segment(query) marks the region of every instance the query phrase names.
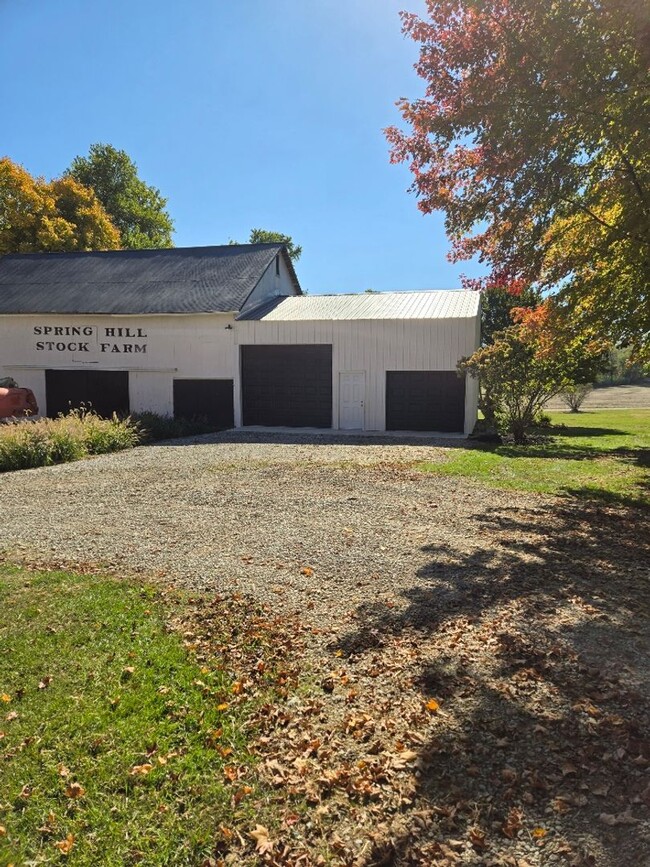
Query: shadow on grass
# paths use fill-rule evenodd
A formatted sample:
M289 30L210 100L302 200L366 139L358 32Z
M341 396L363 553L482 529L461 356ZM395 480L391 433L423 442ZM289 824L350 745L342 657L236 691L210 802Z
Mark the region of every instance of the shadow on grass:
M504 445L498 445L486 450L505 458L551 459L574 460L590 460L611 455L613 451L594 447L577 446L573 447L562 443L557 443L550 440L542 444L532 443L526 446Z
M643 480L637 481L631 489L625 493L617 492L594 486L587 485L580 487L565 486L560 492L565 496L588 502L605 504L610 506L645 510L650 512L650 476L646 476ZM647 449L645 456L637 460L640 466L647 467Z
M512 810L522 810L526 829L553 827L551 840L569 845L568 861L577 865L642 864L650 854L650 838L641 820L646 782L639 770L650 764L648 655L647 626L650 549L650 513L628 507L619 499L615 509L593 501L586 505L565 502L533 510L502 507L474 513L475 539L422 545L429 559L402 593L404 607L394 610L379 602L363 603L354 614L360 626L335 644L353 660L394 640L415 639L423 653L412 683L427 696L441 701L445 713L421 753L429 758L420 780L421 797L440 815L444 834L463 838L476 826L485 830L489 855L490 839L504 845L503 823ZM392 864L406 863L414 841L410 831L393 840ZM620 816L628 810L634 817L621 827L599 820L600 815Z
M616 429L592 427L580 427L572 425L554 425L552 429L553 433L559 434L565 437L581 437L585 438L589 437L616 436L631 436L630 432L622 430Z
M557 459L583 461L610 457L636 462L641 466L650 466L650 449L643 447L631 447L622 446L603 448L596 445L574 445L554 439L552 434L536 442L532 442L523 446L511 444L489 444L477 443L469 446L474 449L495 454L507 458ZM632 436L616 431L607 431L606 434ZM569 435L561 432L562 438Z

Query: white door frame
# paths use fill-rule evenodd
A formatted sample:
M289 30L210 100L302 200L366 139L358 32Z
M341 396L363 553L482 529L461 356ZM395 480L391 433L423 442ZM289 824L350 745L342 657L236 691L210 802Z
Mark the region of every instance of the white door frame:
M344 371L339 371L338 392L338 419L339 429L344 430L366 430L366 413L365 409L366 397L366 370L346 370ZM343 419L343 408L342 401L343 397L342 378L348 375L362 377L362 396L360 401L361 423L361 427L348 428L344 428L342 423Z

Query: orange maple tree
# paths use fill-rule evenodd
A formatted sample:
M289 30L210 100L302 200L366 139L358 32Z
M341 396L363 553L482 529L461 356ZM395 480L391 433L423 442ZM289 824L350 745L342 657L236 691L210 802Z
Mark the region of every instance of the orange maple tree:
M423 97L398 102L407 129L388 128L392 162L406 162L413 173L412 189L423 212L443 211L455 261L477 257L490 269L486 280L475 281L476 288L506 287L515 293L530 285L559 296L574 319L584 328L632 346L638 355L650 355L650 103L648 81L650 12L648 5L635 0L575 0L550 4L532 0L426 0L427 15L402 14L404 32L421 47L416 69L426 85Z
M23 167L4 156L0 161L0 254L36 252L119 249L121 237L92 190L69 177L54 179L48 182L41 178L34 178Z

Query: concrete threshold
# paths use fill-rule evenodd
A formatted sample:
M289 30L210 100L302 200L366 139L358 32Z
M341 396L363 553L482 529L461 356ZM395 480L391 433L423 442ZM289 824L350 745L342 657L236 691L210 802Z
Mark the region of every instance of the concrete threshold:
M438 440L463 440L467 438L464 433L435 432L421 431L392 431L327 429L308 427L301 428L291 427L271 427L254 425L256 426L243 426L232 429L241 433L253 433L276 434L302 436L314 436L364 438L403 439Z

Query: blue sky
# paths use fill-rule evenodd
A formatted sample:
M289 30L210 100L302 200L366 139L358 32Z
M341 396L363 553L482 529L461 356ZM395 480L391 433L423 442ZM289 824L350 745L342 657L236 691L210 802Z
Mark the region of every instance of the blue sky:
M127 151L138 165L140 177L162 190L175 223L177 247L245 241L253 226L289 233L304 249L296 268L303 287L312 293L458 287L460 273L475 275L482 272L473 264L450 265L441 216L421 216L414 196L405 192L411 180L405 166L390 166L382 128L400 121L395 102L400 96L419 96L423 86L413 70L417 47L401 35L399 9L422 11L422 0L167 0L0 0L0 98L3 120L0 150L36 175L57 176L93 142L108 142Z

